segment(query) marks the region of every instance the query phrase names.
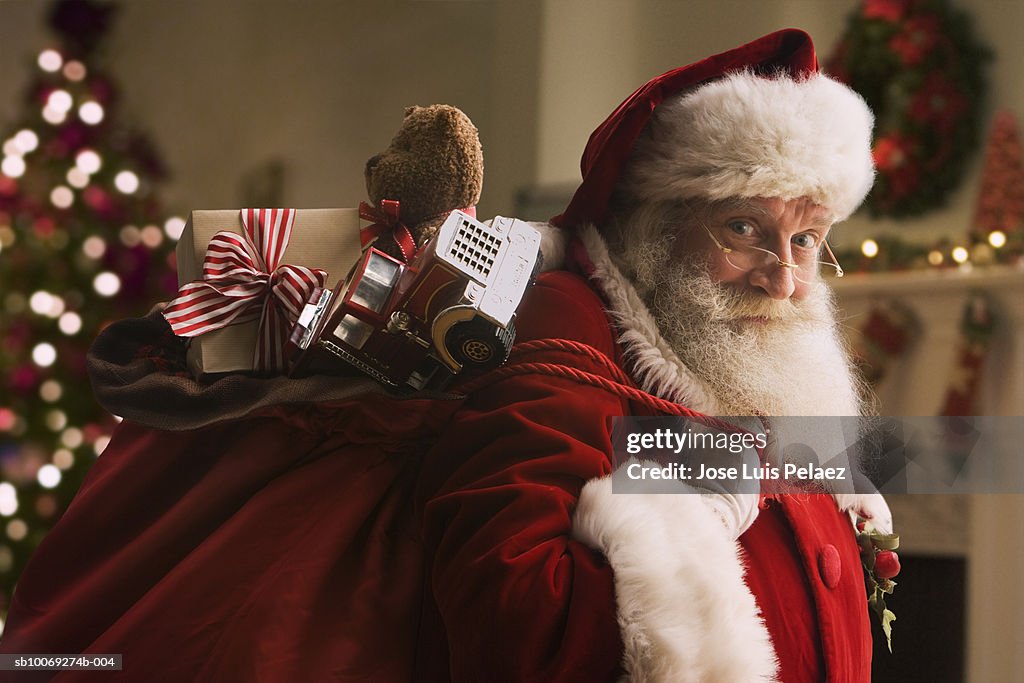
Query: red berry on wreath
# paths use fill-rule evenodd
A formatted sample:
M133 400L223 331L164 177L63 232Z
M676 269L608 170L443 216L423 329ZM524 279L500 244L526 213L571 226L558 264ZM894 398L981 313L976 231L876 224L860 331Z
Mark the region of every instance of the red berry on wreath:
M898 575L901 569L897 553L889 550L883 550L877 554L875 558L874 571L879 578L886 579L890 579Z

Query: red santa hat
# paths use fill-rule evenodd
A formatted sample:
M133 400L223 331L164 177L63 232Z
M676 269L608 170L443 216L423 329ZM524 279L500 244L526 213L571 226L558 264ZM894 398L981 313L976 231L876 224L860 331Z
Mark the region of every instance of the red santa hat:
M836 222L849 217L866 195L875 177L870 145L873 116L862 98L849 88L819 73L812 41L804 31L786 28L742 46L653 78L625 100L591 135L581 160L582 182L565 211L550 221L561 228L591 223L600 224L607 218L612 191L621 180L629 192L648 200L745 197L808 198L830 210ZM641 139L641 133L653 117L657 121L658 135ZM643 158L641 163L626 164L635 155Z

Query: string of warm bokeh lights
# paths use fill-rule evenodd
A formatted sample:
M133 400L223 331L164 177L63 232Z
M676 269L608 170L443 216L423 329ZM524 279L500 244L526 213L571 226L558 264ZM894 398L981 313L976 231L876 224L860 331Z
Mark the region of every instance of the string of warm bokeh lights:
M973 244L969 247L961 244L942 244L929 247L920 247L924 252L927 265L936 268L951 266L960 266L964 270L970 270L974 265L985 266L1005 261L998 252L1008 245L1008 235L1000 230L993 230L988 235L986 241ZM877 259L882 253L882 247L877 239L867 238L860 243L859 251L867 259Z

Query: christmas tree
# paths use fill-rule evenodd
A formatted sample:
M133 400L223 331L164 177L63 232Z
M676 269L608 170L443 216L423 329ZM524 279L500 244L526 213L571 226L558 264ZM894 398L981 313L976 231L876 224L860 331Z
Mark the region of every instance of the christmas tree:
M15 583L30 555L73 497L90 465L102 451L117 418L106 413L94 402L85 369L86 352L97 331L115 319L144 314L153 302L170 299L176 288L172 246L183 225L180 219L164 220L153 190L166 175L160 159L146 137L117 119L118 92L112 79L93 62L114 18L115 6L93 0L61 0L53 5L49 17L56 42L38 55L20 119L4 133L0 179L0 499L0 628Z
M990 241L993 233L1001 233L995 237L997 244L1006 240L1020 244L1024 230L1024 168L1022 164L1021 145L1015 119L1008 110L1000 110L994 117L986 147L986 154L971 237L977 242Z

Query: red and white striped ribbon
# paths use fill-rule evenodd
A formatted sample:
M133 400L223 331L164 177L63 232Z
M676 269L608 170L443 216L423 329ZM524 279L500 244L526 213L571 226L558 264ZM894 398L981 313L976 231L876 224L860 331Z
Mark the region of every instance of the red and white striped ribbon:
M254 370L273 373L284 370L284 350L291 328L314 289L325 285L328 275L324 270L280 263L289 243L295 217L295 209L244 209L240 212L245 234L223 231L215 234L208 245L203 264L202 279L185 284L162 313L177 336L192 337L230 325L259 320L254 360Z

